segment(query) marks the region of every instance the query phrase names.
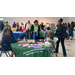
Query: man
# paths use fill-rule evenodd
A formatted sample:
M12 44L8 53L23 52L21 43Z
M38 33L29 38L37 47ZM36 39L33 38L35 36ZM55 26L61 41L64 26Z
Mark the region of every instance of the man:
M66 57L66 52L64 44L64 41L66 37L66 30L64 25L62 25L63 19L59 19L61 20L58 20L58 27L56 33L55 33L58 39L56 47L56 53L58 53L58 51L60 40L61 42L61 43L63 51L63 56Z
M48 32L48 36L52 41L53 39L52 31L50 29Z
M49 40L47 41L51 42L55 50L54 42L54 38L51 30L49 30L47 34L48 34L48 36Z
M48 36L48 31L50 30L50 26L49 28L48 26L44 34L44 38L47 38Z
M5 25L5 29L9 28L8 27L8 20Z
M41 25L42 31L44 28L43 22L42 21Z
M27 21L29 22L25 24L25 29L27 30L31 30L31 25L29 20Z
M28 19L28 23L25 24L25 27L27 35L29 36L31 31L30 32L31 28L31 25L29 20Z

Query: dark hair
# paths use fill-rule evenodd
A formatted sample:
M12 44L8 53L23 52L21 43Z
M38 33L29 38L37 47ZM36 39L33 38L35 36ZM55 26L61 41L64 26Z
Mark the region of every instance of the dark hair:
M25 25L23 23L20 24Z
M66 22L65 25L67 25Z
M73 30L73 25L71 25L70 28L71 29Z
M5 22L8 23L8 21Z
M63 19L61 17L59 21L61 24L63 21Z
M43 26L43 21L42 24Z
M38 22L38 20L35 20L34 23Z
M8 32L7 31L7 29L4 29L4 33Z
M72 20L71 25L74 25L74 22Z
M64 22L63 25L65 25Z
M50 27L47 27L47 30L50 30Z

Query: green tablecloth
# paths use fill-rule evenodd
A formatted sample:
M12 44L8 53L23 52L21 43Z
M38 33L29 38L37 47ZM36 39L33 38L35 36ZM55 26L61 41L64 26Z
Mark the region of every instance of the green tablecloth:
M52 46L48 47L44 46L43 45L41 49L34 49L33 47L29 48L27 47L19 46L18 47L19 43L12 43L11 46L14 52L15 52L15 56L18 57L51 57Z

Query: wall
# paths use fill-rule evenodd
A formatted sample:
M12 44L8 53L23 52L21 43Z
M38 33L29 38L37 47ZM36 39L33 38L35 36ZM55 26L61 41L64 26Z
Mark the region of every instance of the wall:
M6 19L12 19L13 23L15 20L15 22L19 22L19 25L22 21L24 24L29 20L30 20L32 24L34 21L34 20L38 20L40 22L38 23L44 22L44 24L47 23L53 23L57 24L57 21L61 18L59 17L4 17L4 21L6 21ZM62 17L64 20L64 22L68 22L68 17Z
M38 18L34 17L4 17L4 22L6 18L7 19L12 19L13 22L19 22L19 26L21 23L21 22L25 24L28 20L30 20L32 24L34 20Z
M55 23L56 26L57 22L60 18L60 17L42 17L44 18L40 17L38 18L39 22L41 22L48 23L46 22L51 23ZM63 18L63 22L68 22L68 18L66 17L62 17Z
M70 22L74 21L75 23L75 17L69 17L68 20L68 22L72 23Z

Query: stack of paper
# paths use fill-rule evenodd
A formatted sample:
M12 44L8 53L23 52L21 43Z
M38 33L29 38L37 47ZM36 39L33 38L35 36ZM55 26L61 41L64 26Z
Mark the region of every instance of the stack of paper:
M33 48L37 49L41 49L41 47L39 46L33 46Z
M30 44L27 43L22 43L23 46L28 45Z
M42 44L42 42L35 42L38 44Z

